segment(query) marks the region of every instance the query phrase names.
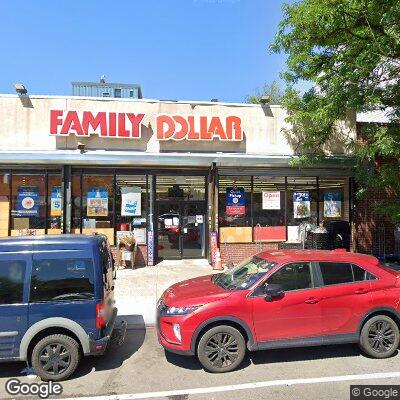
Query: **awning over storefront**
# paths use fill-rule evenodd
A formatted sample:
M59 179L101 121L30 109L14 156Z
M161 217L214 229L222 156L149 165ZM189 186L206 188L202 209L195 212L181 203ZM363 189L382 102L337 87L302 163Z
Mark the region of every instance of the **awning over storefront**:
M219 168L271 168L275 167L290 168L290 162L294 156L276 155L260 155L228 153L161 153L114 151L90 150L83 152L76 150L61 150L57 151L41 152L0 151L0 165L68 165L91 166L119 166L186 167L207 168L214 164ZM323 164L315 167L325 170L330 169L351 169L354 165L354 158L350 156L333 156L326 158Z

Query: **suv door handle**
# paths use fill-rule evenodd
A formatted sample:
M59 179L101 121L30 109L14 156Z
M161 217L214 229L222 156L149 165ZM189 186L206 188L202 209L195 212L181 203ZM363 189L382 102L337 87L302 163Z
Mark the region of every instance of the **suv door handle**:
M319 302L320 300L320 299L313 297L311 298L310 298L306 300L305 299L305 303L310 304L315 304Z
M368 291L368 289L364 288L360 288L356 290L355 293L356 294L366 294Z

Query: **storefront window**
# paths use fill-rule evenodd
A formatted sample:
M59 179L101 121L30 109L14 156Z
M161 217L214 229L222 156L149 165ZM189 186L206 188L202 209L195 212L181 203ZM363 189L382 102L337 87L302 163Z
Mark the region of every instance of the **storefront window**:
M251 176L221 176L219 180L218 213L220 232L220 242L252 242L251 211Z
M119 237L128 234L132 233L135 237L137 244L145 244L147 235L146 231L147 223L147 190L146 175L116 175L116 231L117 243Z
M254 236L254 241L286 241L285 208L285 177L254 176L253 181L253 214Z
M45 175L12 174L12 208L11 235L14 236L28 234L44 234L46 225L46 210Z
M156 194L157 200L205 200L205 177L203 176L161 175L156 176Z
M0 174L0 236L8 236L9 220L9 194L10 174L6 172Z
M288 242L299 242L303 239L305 230L306 229L313 225L317 225L318 221L318 204L317 179L313 177L287 177L287 218Z
M48 213L47 220L48 218L47 234L59 234L62 232L61 229L62 201L62 182L61 175L56 175L48 174L48 191L47 195L48 207Z

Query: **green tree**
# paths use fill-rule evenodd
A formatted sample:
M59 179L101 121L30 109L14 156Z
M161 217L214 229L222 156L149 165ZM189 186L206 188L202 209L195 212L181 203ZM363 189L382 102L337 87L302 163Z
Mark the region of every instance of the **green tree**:
M347 141L347 146L353 150L358 160L357 170L362 193L370 188L388 190L395 196L380 205L380 210L396 223L400 223L400 167L399 163L400 149L399 107L400 101L400 0L304 0L284 7L284 17L280 24L275 40L271 46L272 52L283 52L288 55L287 70L282 74L288 85L282 102L289 112L288 120L293 124L293 134L301 138L300 146L301 154L294 163L300 164L320 160L324 155L325 145L332 139L335 122L345 117L347 110L363 111L377 109L387 112L390 119L390 124L370 124L363 134L363 141ZM313 89L302 94L295 90L296 83L306 80L314 84ZM376 160L385 160L389 162L377 164Z
M265 83L262 90L256 90L255 94L246 96L246 102L253 104L260 104L261 96L269 96L269 104L281 104L284 92L280 85L278 81L274 80L270 83Z

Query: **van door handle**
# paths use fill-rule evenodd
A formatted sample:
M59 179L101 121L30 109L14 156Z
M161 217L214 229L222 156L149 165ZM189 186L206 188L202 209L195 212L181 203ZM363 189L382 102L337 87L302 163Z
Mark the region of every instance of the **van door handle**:
M319 302L320 300L320 299L313 297L311 298L310 298L306 300L305 299L305 303L310 304L315 304Z
M356 294L366 294L368 291L368 289L364 288L360 288L356 290L355 293Z

